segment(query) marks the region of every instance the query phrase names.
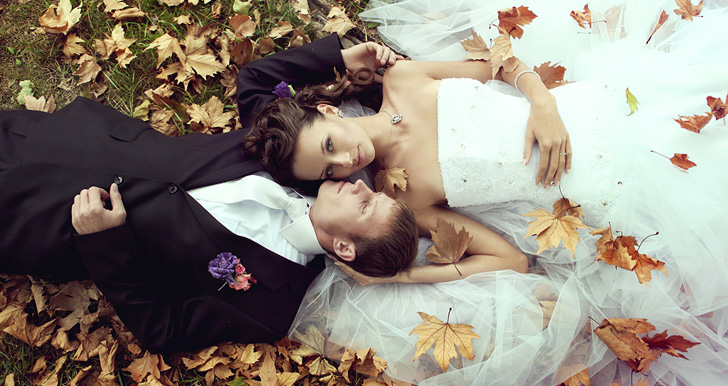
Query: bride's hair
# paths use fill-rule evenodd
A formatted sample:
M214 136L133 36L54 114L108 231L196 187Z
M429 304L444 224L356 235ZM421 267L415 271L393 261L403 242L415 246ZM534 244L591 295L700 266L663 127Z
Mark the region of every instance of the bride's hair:
M294 98L280 98L267 104L254 120L252 128L243 141L243 151L260 160L275 179L284 184L292 184L295 180L292 170L293 159L297 137L303 128L307 128L323 116L316 108L319 104L328 104L336 106L346 99L357 93L367 90L373 85L373 75L370 71L364 70L352 74L346 73L340 77L338 73L334 83L314 85L308 85L296 92Z

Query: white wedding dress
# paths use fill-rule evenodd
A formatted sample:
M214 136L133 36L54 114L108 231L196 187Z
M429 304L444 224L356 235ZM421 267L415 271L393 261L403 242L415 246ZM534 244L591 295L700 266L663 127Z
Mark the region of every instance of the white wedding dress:
M690 22L673 15L674 2L630 2L615 11L614 2L589 2L594 21L591 34L572 21L568 12L582 9L584 4L541 1L526 5L539 16L514 43L514 54L529 65L560 61L572 83L552 90L573 144L573 168L558 187L547 191L534 185L538 152L527 166L521 165L529 103L519 92L500 82L481 83L468 79L444 79L438 94L439 159L448 205L490 227L531 256L532 274L504 271L478 274L459 281L437 284L360 286L331 266L311 286L289 335L334 358L343 346L355 349L370 347L388 363L387 373L394 378L422 385L555 385L587 367L592 385L631 384L648 377L650 384L683 385L724 384L728 378L728 172L728 125L714 119L698 134L680 128L673 118L707 112L705 96L723 97L728 91L728 50L710 37L728 25L728 4L706 4L701 16ZM374 0L361 18L382 23L378 31L393 47L417 59L457 60L465 54L458 42L474 27L481 35L494 37L487 24L496 20L495 11L515 4L509 2L416 0L386 4ZM575 254L560 246L535 255L539 247L534 237L524 237L531 217L522 216L538 207L548 210L561 193L584 208L586 224L595 229L611 226L614 232L645 239L639 251L664 262L668 275L653 270L649 286L639 283L634 273L595 260L597 237L582 228ZM645 318L657 328L699 343L684 353L687 360L662 354L645 375L635 374L592 332L604 318ZM468 323L481 338L473 340L475 359L454 358L444 373L436 363L431 350L413 362L418 336L409 334L421 321L418 310L454 323ZM687 153L698 165L684 172L653 151L672 157L673 153ZM626 87L640 100L639 111L627 117ZM671 15L667 23L645 44L663 7ZM424 254L432 242L422 238L417 264L428 264Z

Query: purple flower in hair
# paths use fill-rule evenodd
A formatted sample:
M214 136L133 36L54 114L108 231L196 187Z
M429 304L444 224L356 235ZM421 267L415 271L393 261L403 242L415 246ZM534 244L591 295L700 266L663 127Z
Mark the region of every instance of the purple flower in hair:
M276 85L273 92L272 93L280 98L291 98L295 96L295 92L292 86L283 81Z
M226 280L227 283L232 284L236 284L236 266L239 260L236 256L229 252L224 252L219 254L218 254L216 258L211 260L208 265L208 270L214 278Z

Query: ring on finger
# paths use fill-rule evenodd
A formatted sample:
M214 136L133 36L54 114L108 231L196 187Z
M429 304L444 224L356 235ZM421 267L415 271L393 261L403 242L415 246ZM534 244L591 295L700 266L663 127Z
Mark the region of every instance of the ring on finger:
M559 154L562 156L567 156L570 154L567 152L563 152Z

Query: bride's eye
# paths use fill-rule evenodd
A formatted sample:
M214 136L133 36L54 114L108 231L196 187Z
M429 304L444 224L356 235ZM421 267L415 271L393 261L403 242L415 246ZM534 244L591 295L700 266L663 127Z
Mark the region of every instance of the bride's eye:
M332 152L333 150L333 144L330 138L328 140L327 138L326 147L327 151Z
M325 173L327 177L331 177L333 173L333 167L330 165L326 167Z

